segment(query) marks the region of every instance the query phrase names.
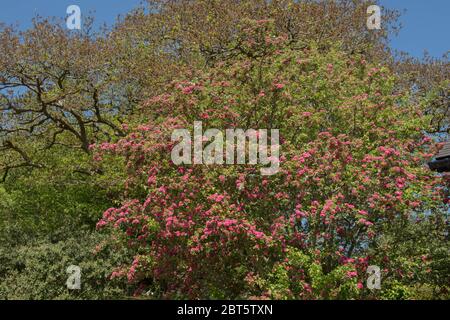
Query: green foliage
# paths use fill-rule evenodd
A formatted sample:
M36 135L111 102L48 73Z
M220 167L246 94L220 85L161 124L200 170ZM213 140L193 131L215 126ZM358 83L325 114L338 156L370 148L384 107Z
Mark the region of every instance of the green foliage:
M1 224L0 240L18 244L26 242L27 238L44 237L52 241L58 241L70 237L71 233L83 230L92 230L102 211L111 205L103 191L88 183L72 184L59 181L49 181L40 173L35 172L29 176L24 176L15 180L14 184L4 185L2 192L2 209L0 213Z
M13 248L0 247L0 299L114 299L127 298L127 286L108 279L114 266L118 264L127 256L125 252L101 244L104 238L98 234L80 233L54 244L48 241L38 241ZM81 267L81 290L69 290L66 284L69 274L65 272L70 265L75 265Z

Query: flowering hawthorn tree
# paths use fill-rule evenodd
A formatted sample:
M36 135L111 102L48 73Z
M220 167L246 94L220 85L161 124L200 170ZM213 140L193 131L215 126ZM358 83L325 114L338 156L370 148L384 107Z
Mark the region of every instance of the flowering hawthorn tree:
M424 261L418 253L392 258L385 240L392 228L433 218L442 205L440 180L424 165L436 148L422 133L427 120L419 106L411 105L408 94L394 91L396 80L388 68L368 64L362 56L345 54L332 45L290 43L287 36L274 35L271 21L249 21L240 31L240 53L235 57L205 70L193 69L178 81L171 83L163 94L150 99L140 107L148 123L123 126L129 136L116 142L94 146L96 160L105 167L112 156L123 159L127 176L122 204L105 212L97 227L110 230L114 241L132 251L135 259L128 265L118 266L110 276L136 283L137 295L150 289L157 297L176 298L292 298L310 299L378 297L378 293L365 288L366 270L369 265L381 266L383 280L401 281L410 265L419 266ZM170 157L172 148L171 133L178 128L192 128L193 121L203 121L203 128L275 128L280 130L280 172L271 176L261 176L257 165L174 165Z

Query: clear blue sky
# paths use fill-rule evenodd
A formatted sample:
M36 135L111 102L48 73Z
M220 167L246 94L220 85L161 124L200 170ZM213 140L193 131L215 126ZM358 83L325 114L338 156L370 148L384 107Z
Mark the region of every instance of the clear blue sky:
M392 40L392 47L398 50L405 51L416 57L421 57L426 48L432 56L440 57L450 49L450 0L381 0L382 4L387 7L396 9L401 11L406 8L406 12L402 12L401 21L403 27L398 36Z
M98 26L104 23L111 25L116 19L118 15L126 13L132 9L137 7L141 4L142 0L0 0L0 21L9 24L18 22L21 28L25 28L31 26L31 19L37 14L44 17L53 16L60 18L66 17L66 10L69 5L79 5L82 15L92 12L96 20L96 25Z
M401 10L406 9L401 19L403 29L397 38L392 39L392 46L396 49L408 52L414 56L420 57L426 48L432 56L439 57L450 49L450 0L380 0L383 5ZM42 16L55 16L63 18L67 7L72 4L79 5L83 13L95 11L97 26L104 22L111 24L115 21L117 15L125 13L139 5L142 0L0 0L0 21L8 23L19 23L22 28L29 27L31 18L38 14Z

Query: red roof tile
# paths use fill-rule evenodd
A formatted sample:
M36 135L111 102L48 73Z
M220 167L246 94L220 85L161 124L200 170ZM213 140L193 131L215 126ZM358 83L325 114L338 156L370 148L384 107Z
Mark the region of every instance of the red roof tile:
M443 147L436 156L436 159L441 159L445 158L450 157L450 141L449 141L445 143Z

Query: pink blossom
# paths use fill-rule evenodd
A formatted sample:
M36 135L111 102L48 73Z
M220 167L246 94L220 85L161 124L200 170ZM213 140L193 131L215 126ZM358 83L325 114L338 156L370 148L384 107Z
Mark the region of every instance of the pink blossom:
M225 197L224 195L220 195L216 193L217 194L210 195L208 198L208 200L212 200L216 202L222 202L222 201Z
M357 276L357 272L355 271L348 271L347 274L348 277L353 278L351 277L356 277Z
M275 83L274 86L276 89L280 89L284 88L285 85L281 83Z
M196 86L195 85L191 85L191 86L184 87L182 90L183 94L191 94L194 90Z
M361 224L368 226L374 225L373 224L373 223L363 218L362 218L358 220L358 223Z

